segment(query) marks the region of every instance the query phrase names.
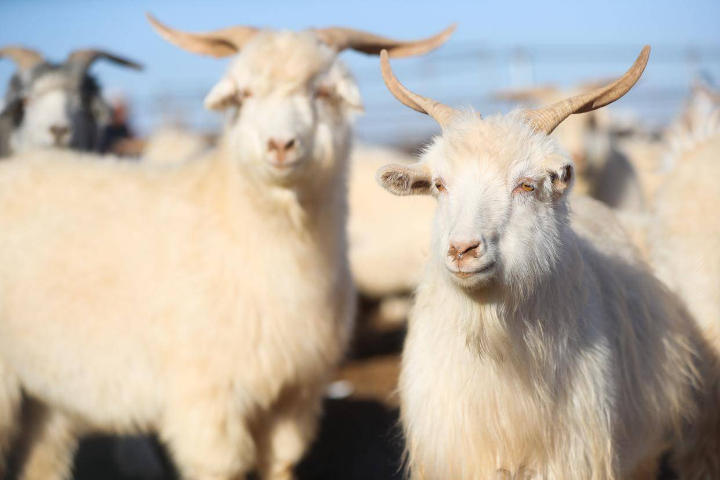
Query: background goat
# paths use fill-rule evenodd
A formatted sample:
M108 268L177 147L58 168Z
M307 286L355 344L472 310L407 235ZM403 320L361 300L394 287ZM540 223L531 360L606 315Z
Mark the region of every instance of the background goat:
M93 156L53 151L32 151L0 166L0 264L5 265L0 281L0 368L4 373L0 390L1 446L19 426L19 391L25 392L37 407L23 431L29 438L23 473L25 480L67 479L77 437L90 432L159 432L185 478L236 479L256 468L264 479L288 479L315 433L325 383L345 351L355 302L346 249L346 189L351 119L360 106L358 88L336 54L348 47L371 54L388 47L398 56L424 53L444 43L452 29L424 41L400 42L357 31L336 28L297 32L262 30L240 26L205 34L190 34L150 21L166 39L192 52L222 56L238 54L228 72L205 98L207 107L233 112L218 149L207 159L161 167L148 163L92 162Z
M0 117L0 157L4 157L33 148L50 147L64 147L85 151L98 150L103 139L103 132L110 119L110 108L102 97L101 90L96 78L88 73L89 68L99 59L106 59L118 65L140 70L142 65L113 54L98 50L76 50L62 63L50 63L37 51L20 47L7 47L0 50L0 57L10 58L17 64L18 70L12 77L5 95L5 102Z

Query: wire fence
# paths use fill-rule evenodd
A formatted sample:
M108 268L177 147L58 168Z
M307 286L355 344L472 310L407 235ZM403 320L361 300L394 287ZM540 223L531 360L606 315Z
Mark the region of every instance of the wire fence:
M482 47L459 43L449 46L424 57L392 62L395 73L408 88L454 106L472 106L485 114L509 111L517 103L497 98L497 92L547 85L569 88L581 82L608 80L618 76L628 68L640 50L639 46L558 45ZM720 80L720 46L690 46L654 45L648 69L638 85L621 101L611 107L615 113L636 118L650 127L660 127L676 116L696 79L700 76ZM355 56L346 59L363 92L366 113L357 120L356 134L362 141L389 144L417 144L438 130L432 121L400 105L386 90L381 77L377 58ZM140 130L149 130L162 123L179 121L203 131L217 131L222 123L222 116L202 110L202 99L212 85L170 88L149 96L133 98Z

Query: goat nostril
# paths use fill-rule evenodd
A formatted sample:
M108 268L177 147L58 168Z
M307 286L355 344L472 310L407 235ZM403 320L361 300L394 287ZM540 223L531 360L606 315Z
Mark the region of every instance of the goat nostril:
M463 251L459 254L461 255L468 252L475 250L479 247L479 242L477 242L467 246L464 251Z
M69 127L65 126L56 126L56 125L50 127L51 134L58 139L59 139L66 135L69 131Z
M269 151L276 151L280 152L289 150L296 146L297 142L294 138L287 141L281 141L274 139L268 140L267 147Z
M465 242L451 243L448 251L448 255L452 257L456 257L457 259L462 260L465 254L469 254L477 257L479 253L480 248L480 242Z

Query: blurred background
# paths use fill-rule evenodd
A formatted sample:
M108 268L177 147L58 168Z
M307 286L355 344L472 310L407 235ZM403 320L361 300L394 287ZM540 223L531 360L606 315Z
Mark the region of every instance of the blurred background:
M410 89L454 105L472 105L485 114L511 109L515 103L496 98L496 92L523 87L553 85L568 87L621 73L629 66L645 43L653 46L650 64L638 87L612 109L620 114L639 116L658 126L668 122L677 112L690 85L699 74L720 78L720 2L714 0L635 2L612 0L600 3L563 0L551 2L418 1L234 0L199 2L188 0L163 1L37 0L1 0L0 44L22 43L40 50L51 60L62 60L72 48L98 46L142 62L147 69L140 74L99 62L94 68L109 97L126 98L130 106L130 121L138 134L145 135L167 122L179 122L208 133L216 132L223 121L219 114L202 110L202 99L224 71L229 60L199 57L177 49L153 33L143 14L149 10L172 27L200 32L238 23L286 30L335 25L353 27L403 39L412 39L436 33L450 23L458 22L458 30L448 45L426 56L395 61L393 68ZM383 86L377 58L347 51L343 56L360 85L367 113L357 123L357 136L365 142L414 145L436 131L434 122L399 105ZM15 67L9 62L0 62L0 83L6 84Z
M644 211L658 181L652 175L660 169L664 129L680 116L698 79L717 87L720 77L720 1L714 0L635 2L612 0L601 2L557 1L549 2L415 1L231 0L216 1L0 0L0 46L18 44L37 49L52 61L62 61L72 49L99 47L145 64L141 73L100 62L92 67L111 103L127 108L127 123L133 134L143 140L166 125L180 126L196 135L217 136L224 120L221 114L204 110L201 101L226 70L229 60L192 55L165 42L151 28L143 15L149 11L171 27L191 31L206 31L236 24L283 29L335 26L352 27L400 39L427 37L456 22L459 28L447 45L423 57L393 60L393 70L409 89L455 106L473 106L485 115L512 110L518 102L547 104L601 82L606 83L626 71L646 43L653 47L648 68L637 86L620 101L608 107L612 121L593 113L593 126L574 117L577 129L566 126L555 134L576 160L583 181L575 188L599 198L627 215ZM421 266L434 203L422 198L413 203L391 203L389 194L377 205L369 201L365 185L374 185L373 176L378 164L397 163L397 149L412 152L438 130L434 121L399 104L384 87L377 58L346 50L341 55L359 82L366 112L357 121L356 135L363 147L356 149L352 182L359 182L357 201L351 184L350 255L360 292L358 329L349 359L329 391L319 440L299 470L301 479L399 479L402 444L397 426L398 416L395 388L412 285ZM156 443L158 457L165 459L151 471L122 468L124 460L108 438L83 443L76 465L75 479L104 479L175 478L171 463ZM409 280L401 279L394 285L374 284L377 272L357 270L386 254L381 263L398 266L387 270L408 272ZM640 179L636 201L619 191L617 178L627 178L630 170ZM11 61L0 61L0 83L6 86L15 68ZM398 232L397 249L375 250L378 237L386 240ZM397 148L369 151L366 144L380 144ZM408 234L419 246L408 257ZM416 218L418 226L396 222L400 218ZM589 149L593 137L600 147Z

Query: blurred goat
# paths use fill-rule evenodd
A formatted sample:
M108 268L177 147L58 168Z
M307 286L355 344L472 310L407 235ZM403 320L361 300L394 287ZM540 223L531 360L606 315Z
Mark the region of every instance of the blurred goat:
M168 41L188 51L220 57L236 55L227 72L204 100L207 108L231 112L220 146L207 160L160 167L148 162L87 161L95 156L53 151L36 151L0 165L0 408L0 445L6 446L12 432L18 430L20 391L37 400L42 409L21 430L30 433L23 480L68 479L77 437L92 432L159 432L185 479L236 479L256 468L262 479L285 480L294 478L294 468L315 435L325 386L348 342L355 299L347 256L346 223L346 186L352 117L361 107L358 87L337 54L348 48L375 55L384 47L398 56L423 54L445 43L453 28L426 40L403 42L349 29L333 28L290 32L238 26L203 34L186 33L167 27L150 17L153 27Z
M720 354L720 216L717 211L720 204L720 191L717 187L717 181L720 176L720 95L705 86L695 86L685 111L668 132L669 151L663 160L667 168L664 174L664 180L658 188L653 228L649 229L649 240L653 248L653 264L662 279L685 299L690 310L706 334L707 338Z
M56 147L87 151L97 150L101 145L104 130L110 120L111 109L103 99L98 81L87 72L96 60L105 59L116 64L139 70L143 67L132 61L101 50L76 50L61 64L50 63L37 51L20 47L7 47L0 50L0 57L11 58L19 68L12 77L5 95L4 107L0 115L0 158L35 148Z

